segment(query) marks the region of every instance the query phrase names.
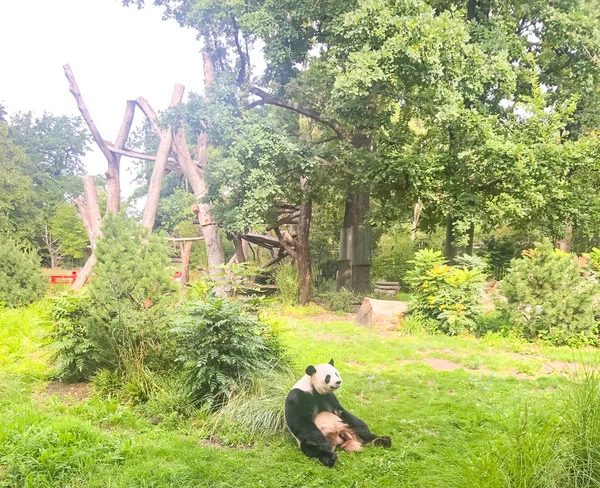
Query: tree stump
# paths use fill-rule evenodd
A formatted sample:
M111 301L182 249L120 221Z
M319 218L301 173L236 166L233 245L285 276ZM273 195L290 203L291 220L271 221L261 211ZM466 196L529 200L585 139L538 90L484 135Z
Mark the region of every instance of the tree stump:
M365 297L355 318L355 324L371 327L373 325L386 325L397 324L400 317L407 311L408 303L403 301L379 300L367 297Z

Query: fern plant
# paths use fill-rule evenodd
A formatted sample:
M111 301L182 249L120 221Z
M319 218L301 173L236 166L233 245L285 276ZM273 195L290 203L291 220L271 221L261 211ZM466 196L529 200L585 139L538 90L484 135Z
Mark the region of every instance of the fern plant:
M89 336L87 328L87 321L89 314L89 301L86 297L82 298L66 293L52 299L52 306L49 319L52 323L50 338L52 342L53 355L52 359L56 365L56 377L61 381L79 381L90 378L101 362L101 353Z
M283 350L276 335L268 324L260 321L257 317L244 313L239 305L224 299L211 299L206 302L192 302L188 304L183 315L172 332L176 340L178 351L178 360L183 364L188 383L196 400L212 409L222 406L235 391L248 384L255 374L270 370L282 359Z

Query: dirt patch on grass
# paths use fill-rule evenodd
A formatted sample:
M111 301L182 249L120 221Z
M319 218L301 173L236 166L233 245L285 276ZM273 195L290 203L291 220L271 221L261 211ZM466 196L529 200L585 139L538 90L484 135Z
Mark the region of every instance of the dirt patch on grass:
M438 371L451 371L462 368L467 369L462 364L451 361L446 359L434 358L425 358L422 362L430 366Z
M58 396L62 402L68 405L76 403L80 403L92 397L91 383L76 383L66 384L55 381L49 383L44 391L40 392L37 396L37 400L41 402L50 397L54 396Z
M542 374L563 373L571 374L575 373L583 368L583 365L577 363L560 361L551 361L544 364L541 370Z

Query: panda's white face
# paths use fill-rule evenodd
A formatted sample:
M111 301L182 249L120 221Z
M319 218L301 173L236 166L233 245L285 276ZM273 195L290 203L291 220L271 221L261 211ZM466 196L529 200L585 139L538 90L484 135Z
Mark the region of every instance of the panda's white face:
M316 370L310 374L312 385L317 392L321 394L325 394L336 391L341 387L342 381L340 374L333 365L333 359L327 364L319 364L312 369ZM307 375L309 372L310 366L307 370Z

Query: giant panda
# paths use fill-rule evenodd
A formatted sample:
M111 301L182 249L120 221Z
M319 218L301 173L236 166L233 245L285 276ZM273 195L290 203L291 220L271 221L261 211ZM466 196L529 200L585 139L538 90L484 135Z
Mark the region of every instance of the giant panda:
M362 445L371 443L387 447L391 446L391 440L388 436L380 437L371 432L365 422L350 413L341 406L334 393L341 387L342 380L332 358L327 364L320 364L316 366L308 366L305 371L305 375L293 386L286 399L285 406L285 417L288 428L297 441L303 453L310 458L317 458L324 466L332 467L337 459L337 455L334 451L335 447L344 447L344 441L355 441L352 445L356 448L356 440ZM319 417L318 421L322 427L326 427L327 437L315 423L315 419L323 412L328 412L338 417L341 422L336 421L332 416Z

